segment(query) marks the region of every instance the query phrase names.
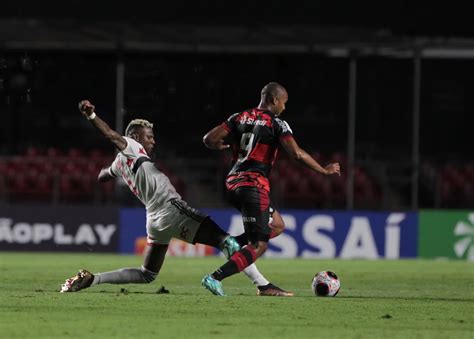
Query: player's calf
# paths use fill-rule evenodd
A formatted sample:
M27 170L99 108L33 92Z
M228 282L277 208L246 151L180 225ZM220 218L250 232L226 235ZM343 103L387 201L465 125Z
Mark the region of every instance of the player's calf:
M94 280L93 285L98 284L110 283L113 284L121 284L136 283L140 284L153 282L156 278L159 273L151 271L142 266L140 268L123 268L115 271L99 273L96 274Z
M143 266L140 268L123 268L115 271L98 273L95 275L86 270L81 269L77 275L66 280L64 284L62 284L60 292L76 292L94 285L107 283L114 284L123 284L136 283L140 284L153 282L159 273L148 270Z

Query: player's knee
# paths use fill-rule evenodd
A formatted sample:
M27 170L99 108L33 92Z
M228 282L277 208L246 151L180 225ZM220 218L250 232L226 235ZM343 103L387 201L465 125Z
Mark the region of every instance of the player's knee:
M279 235L284 232L285 226L284 222L283 220L278 212L279 211L274 211L273 215L272 216L272 221L269 225L272 230L271 233L270 237L273 238Z
M146 283L150 283L154 281L156 278L158 274L158 273L151 271L147 269L143 266L142 265L141 270L143 278Z
M249 241L249 239L246 233L244 233L240 235L235 237L236 240L241 247L248 245Z
M284 223L276 222L274 221L273 223L269 225L271 229L270 239L278 236L284 231L285 227Z

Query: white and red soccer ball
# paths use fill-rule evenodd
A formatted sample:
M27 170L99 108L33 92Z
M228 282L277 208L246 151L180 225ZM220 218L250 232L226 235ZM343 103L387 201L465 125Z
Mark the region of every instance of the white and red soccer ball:
M336 296L339 291L340 287L340 282L337 276L334 272L330 271L321 271L314 276L311 286L313 291L316 296L332 296L332 297Z

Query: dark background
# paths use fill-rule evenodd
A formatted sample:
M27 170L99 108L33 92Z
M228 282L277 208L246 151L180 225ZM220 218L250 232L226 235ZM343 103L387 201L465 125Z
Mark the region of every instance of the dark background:
M193 203L213 206L224 198L203 200L193 193L196 182L204 186L216 186L205 196L220 195L220 185L208 177L221 179L227 163L221 156L204 148L201 142L202 135L233 113L258 104L260 90L268 81L279 81L289 90L289 100L284 117L291 126L300 145L324 163L337 159L344 165L347 152L349 54L357 53L356 138L356 165L369 182L361 181L360 208L409 208L412 166L413 87L414 63L411 53L418 48L469 49L474 32L467 10L461 6L412 3L407 1L379 2L342 2L304 1L300 2L276 1L263 5L259 2L217 2L211 1L162 3L139 1L124 3L81 1L57 1L35 2L3 3L0 15L0 111L3 122L0 128L0 153L6 160L26 154L33 148L41 155L53 147L65 155L73 148L85 153L98 149L111 157L114 151L77 112L77 102L86 97L97 105L97 113L113 126L115 122L116 64L120 59L125 65L124 123L138 117L154 120L158 144L158 156L181 181L185 197ZM420 207L468 208L474 206L472 167L473 87L474 59L452 55L444 58L422 58L420 109ZM345 197L335 198L336 186L344 196L344 183L336 184L314 201L306 196L303 201L287 199L288 180L278 176L275 181L285 183L275 198L284 207L304 207L345 208ZM12 187L5 173L3 196L6 201L13 201ZM334 48L350 51L343 55L334 55ZM20 194L18 200L32 198L27 194ZM112 198L96 199L106 203ZM363 189L370 186L369 194Z
M53 21L67 19L73 19L89 24L102 20L107 21L165 23L185 25L203 24L210 25L216 24L233 25L260 25L271 24L282 25L299 24L361 28L386 29L397 35L473 36L474 32L467 3L462 1L454 1L447 3L400 1L331 1L288 1L276 0L271 2L251 1L205 1L192 2L179 0L171 2L154 2L141 0L129 2L78 0L65 1L28 1L3 3L0 18L34 18Z

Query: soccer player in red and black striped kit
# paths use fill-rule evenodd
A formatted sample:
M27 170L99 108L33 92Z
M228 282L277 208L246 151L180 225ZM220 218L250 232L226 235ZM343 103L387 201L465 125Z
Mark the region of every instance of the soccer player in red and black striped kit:
M261 90L261 100L258 107L250 109L231 115L225 122L209 131L203 138L204 144L211 149L221 150L231 147L233 152L233 166L226 179L227 194L230 201L242 214L245 232L248 241L247 245L237 252L223 265L211 274L204 277L202 282L204 286L216 295L224 295L221 282L224 279L243 270L252 263L266 251L271 232L269 224L270 196L270 189L269 176L279 148L283 148L292 158L314 171L325 175L340 174L340 163L333 163L323 167L305 151L299 147L287 122L279 118L288 100L288 93L283 86L275 82L270 82ZM230 144L226 144L227 139Z

